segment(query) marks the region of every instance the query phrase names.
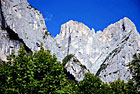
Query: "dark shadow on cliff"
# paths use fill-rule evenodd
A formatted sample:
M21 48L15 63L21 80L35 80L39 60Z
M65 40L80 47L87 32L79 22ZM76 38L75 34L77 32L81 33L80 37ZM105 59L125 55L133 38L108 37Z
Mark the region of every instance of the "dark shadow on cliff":
M17 40L23 43L24 46L26 51L29 53L30 52L32 52L31 49L28 48L22 39L20 39L17 33L16 33L11 29L9 28L11 27L6 27L5 30L7 31L8 35L8 36L10 39L11 40Z
M64 70L65 75L66 73L67 80L71 83L77 84L79 82L77 81L76 81L74 76L71 74L69 74L71 73L67 71L65 67Z
M2 8L1 0L0 1L0 21L2 24L1 28L2 26L2 28L5 27L6 27L6 23L3 15Z
M11 29L10 28L7 24L3 15L2 7L1 0L0 1L0 16L1 28L2 30L6 30L8 34L8 36L10 39L11 40L16 40L21 42L21 44L22 42L24 46L26 51L29 53L32 52L31 49L28 48L22 39L19 38L18 34L17 34Z

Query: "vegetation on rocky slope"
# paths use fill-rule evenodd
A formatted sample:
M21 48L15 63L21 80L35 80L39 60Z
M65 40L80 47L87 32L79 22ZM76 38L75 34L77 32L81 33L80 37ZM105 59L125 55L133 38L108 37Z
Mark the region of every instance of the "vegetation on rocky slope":
M132 73L133 79L136 83L137 88L140 89L140 53L138 53L134 55L133 58L134 58L131 62L130 61L128 65L131 73Z
M0 68L0 93L3 94L138 94L137 89L135 86L135 83L131 80L128 81L128 83L125 83L119 79L116 81L112 82L108 84L107 83L103 83L100 79L93 74L89 73L86 73L84 79L78 83L69 81L65 71L64 73L64 70L63 65L59 62L58 62L56 57L55 55L51 55L49 50L44 50L44 49L41 45L41 50L35 52L30 54L31 55L27 55L26 50L25 52L23 45L19 51L17 56L14 55L14 53L8 57L8 62L1 65ZM139 83L136 84L137 86ZM134 64L130 65L133 66L133 65ZM129 67L132 68L134 67Z

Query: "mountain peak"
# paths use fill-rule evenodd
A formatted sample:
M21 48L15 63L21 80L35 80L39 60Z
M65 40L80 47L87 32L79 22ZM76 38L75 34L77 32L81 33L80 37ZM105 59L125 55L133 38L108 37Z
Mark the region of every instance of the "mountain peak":
M57 59L62 62L64 58L71 55L75 57L69 61L67 65L67 70L75 76L76 80L81 81L83 78L85 73L89 71L99 77L105 82L110 82L115 80L119 78L127 82L131 75L127 67L127 63L131 61L133 54L138 52L140 48L140 36L138 33L134 24L131 20L126 17L115 23L110 25L105 29L103 31L99 31L95 33L94 29L90 30L85 24L75 21L71 20L62 25L60 34L55 38L53 38L48 34L42 14L37 10L31 6L26 2L28 0L1 0L1 7L0 11L1 15L0 17L0 21L6 24L5 26L2 24L4 28L0 28L0 59L5 60L7 55L11 54L12 50L15 50L17 55L17 50L20 49L20 45L25 45L27 51L34 51L40 49L40 44L43 43L44 48L51 51L51 53L56 55ZM80 66L84 67L84 72L82 67Z
M101 78L104 82L108 82L113 81L118 79L116 78L121 78L121 80L127 81L130 76L131 78L131 76L127 69L125 66L128 62L132 60L132 58L133 54L137 52L140 49L139 46L140 37L133 22L129 19L126 17L117 22L108 26L103 32L101 31L99 31L95 33L93 31L95 30L90 30L87 26L83 24L72 20L62 25L61 30L59 37L57 37L57 41L59 45L66 45L64 47L62 46L61 50L66 54L62 54L65 56L67 56L69 54L73 54L78 58L81 63L82 64L86 66L86 68L90 70L90 72L96 74L101 77ZM107 66L102 69L103 64L104 65L108 65ZM125 73L128 75L122 76L119 75L124 75ZM112 70L112 72L110 68L114 68ZM108 74L111 72L112 74L113 75ZM126 52L129 52L129 55L127 55L128 53ZM66 49L68 50L63 50ZM119 67L117 68L114 67Z
M81 35L79 36L86 35L90 32L90 29L84 24L83 23L71 20L67 22L61 26L61 29L60 36L65 37L67 37L71 34L76 34L79 35L77 34Z

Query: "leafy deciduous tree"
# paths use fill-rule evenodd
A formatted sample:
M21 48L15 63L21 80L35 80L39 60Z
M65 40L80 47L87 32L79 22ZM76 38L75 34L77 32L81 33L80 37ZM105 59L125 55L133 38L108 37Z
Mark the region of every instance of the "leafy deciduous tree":
M5 93L22 93L27 94L42 93L46 93L51 94L56 92L62 89L66 86L68 85L66 77L63 71L63 67L61 63L57 61L57 59L55 55L52 56L48 50L44 50L42 46L41 49L41 50L30 55L27 55L26 51L25 51L23 46L22 46L18 53L18 54L16 57L13 53L12 55L8 57L9 62L8 62L4 64L0 67L0 92Z

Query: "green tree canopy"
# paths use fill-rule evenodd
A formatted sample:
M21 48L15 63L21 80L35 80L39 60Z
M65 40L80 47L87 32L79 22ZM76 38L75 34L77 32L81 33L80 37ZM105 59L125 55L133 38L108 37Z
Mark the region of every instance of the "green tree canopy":
M137 88L136 88L134 83L131 79L126 83L125 84L123 80L121 81L119 77L118 80L115 81L110 83L111 89L113 92L113 94L138 94Z
M78 83L79 90L79 94L111 94L111 90L108 84L104 84L100 79L101 78L96 77L95 75L90 73L86 73L84 79Z
M18 53L17 57L13 54L10 56L8 58L9 61L1 66L0 69L0 92L5 93L12 93L17 94L15 93L26 94L31 94L42 93L53 94L62 89L68 84L67 81L66 77L63 71L63 67L61 63L57 61L57 59L55 55L51 55L49 50L44 50L43 46L42 48L41 46L41 50L30 55L27 55L26 51L25 51L23 46L22 46Z
M134 58L130 63L129 61L129 66L128 64L131 74L132 72L133 79L136 83L137 88L139 88L140 90L140 53L138 53L134 55L133 58Z

